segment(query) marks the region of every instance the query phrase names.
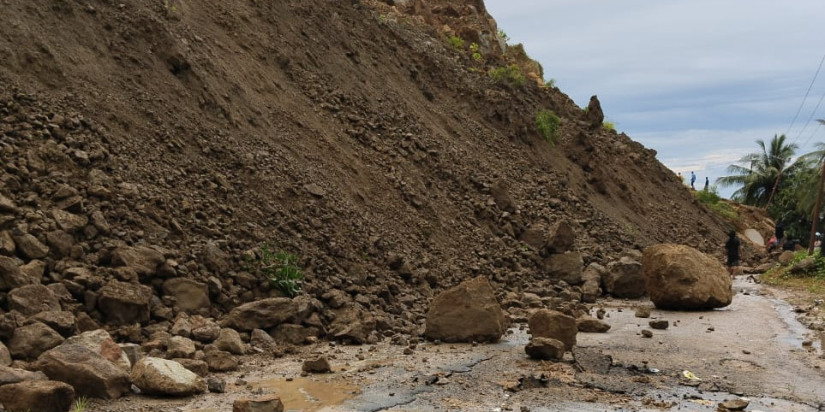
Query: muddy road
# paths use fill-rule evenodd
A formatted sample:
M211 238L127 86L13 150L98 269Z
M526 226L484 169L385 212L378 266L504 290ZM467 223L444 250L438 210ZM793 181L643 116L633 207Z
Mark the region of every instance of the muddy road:
M635 317L636 306L652 306L648 300L606 300L593 309L602 308L612 329L604 334L579 333L577 348L562 363L544 362L527 359L523 349L529 338L525 326L515 325L500 343L487 345L443 344L388 339L374 346L340 346L326 343L302 349L303 353L273 360L260 355L246 358L241 371L219 376L226 381L226 392L182 400L152 399L134 395L112 404L92 403L90 410L113 411L183 411L214 412L231 410L234 398L266 393L278 393L288 411L605 411L681 410L714 411L720 402L741 399L750 403L746 410L777 411L825 411L825 376L820 337L811 333L796 320L793 308L767 288L742 279L736 279L734 302L725 309L701 312L679 312L652 310L651 319ZM302 360L326 355L335 370L331 374L301 376ZM669 328L654 331L647 322L657 319L669 320ZM653 332L651 337L643 336L644 329Z

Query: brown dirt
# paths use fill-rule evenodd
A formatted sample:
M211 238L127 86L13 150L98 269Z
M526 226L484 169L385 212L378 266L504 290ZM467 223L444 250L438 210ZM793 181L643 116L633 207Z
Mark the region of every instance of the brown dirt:
M47 282L60 282L67 268L88 267L96 274L86 287L93 291L112 277L110 252L119 245L155 245L178 264L176 274L205 282L212 276L223 284L206 315L218 317L237 304L270 295L261 280L244 273L242 256L266 240L299 256L306 275L304 293L321 299L330 289L340 289L378 318L375 336L420 335L428 300L437 292L475 275L485 274L501 292L531 290L543 296L557 296L568 287L547 277L541 254L518 240L526 229L568 221L576 231L576 247L587 262L607 263L633 249L660 242L684 243L720 256L727 224L704 208L651 151L626 136L589 124L586 114L560 91L530 80L522 88L497 85L485 71L514 61L535 73L523 56L510 60L495 37L495 24L480 1L444 2L307 1L139 2L36 0L4 3L0 37L0 193L19 206L15 213L0 215L0 230L28 232L43 240L56 226L48 210L66 207L65 187L73 189L71 211L89 216L99 211L109 227L86 228L72 235L70 250L44 258ZM534 116L540 109L551 109L562 118L559 143L551 147L535 131ZM450 32L481 45L482 62L450 47L444 39ZM161 279L141 279L162 299ZM74 311L87 311L78 295ZM91 307L91 318L101 320L100 312ZM135 338L132 330L117 336Z

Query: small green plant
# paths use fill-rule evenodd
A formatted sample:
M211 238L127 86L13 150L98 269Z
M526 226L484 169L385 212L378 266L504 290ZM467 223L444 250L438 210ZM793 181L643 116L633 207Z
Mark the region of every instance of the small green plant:
M498 37L503 40L504 40L505 43L509 43L510 39L510 38L504 30L500 29L498 29Z
M453 35L448 38L450 45L456 49L463 49L465 42L462 38L458 36Z
M85 412L88 402L88 400L86 396L80 396L80 397L76 399L71 410L71 412Z
M555 144L558 139L559 129L562 120L552 111L546 110L540 110L535 117L535 122L538 132L551 146Z
M604 121L603 123L603 127L608 130L611 131L615 131L616 129L614 122L610 121Z
M268 279L270 286L278 290L291 297L296 296L301 290L301 285L303 278L303 274L298 264L298 258L296 255L282 251L276 252L274 246L268 243L263 243L260 248L260 256L247 258L250 269L263 275Z
M474 42L470 44L469 49L471 53L471 57L476 61L480 61L482 59L482 55L479 51L479 45Z
M518 65L513 64L506 66L492 69L489 71L489 75L496 83L510 85L508 86L521 87L526 83L526 78L522 72Z
M555 88L556 86L556 79L552 78L546 81L545 82L545 87L550 88Z

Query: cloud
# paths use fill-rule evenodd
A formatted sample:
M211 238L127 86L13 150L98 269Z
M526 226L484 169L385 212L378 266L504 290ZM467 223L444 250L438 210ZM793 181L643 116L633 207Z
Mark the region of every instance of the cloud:
M825 69L814 86L797 122L789 128L825 50L821 41L825 36L825 3L820 0L795 0L789 3L770 0L694 0L687 2L652 2L648 0L592 0L585 2L574 0L485 0L488 10L514 42L523 43L528 54L543 65L546 79L554 78L557 85L580 105L585 105L593 94L598 95L607 118L634 139L657 151L662 162L677 171L692 169L717 176L722 175L727 166L757 148L755 139L769 140L774 134L788 133L788 139L803 146L799 152L810 151L813 142L825 140L824 129L808 122L810 118L825 118L825 105L814 112L815 103L825 94Z

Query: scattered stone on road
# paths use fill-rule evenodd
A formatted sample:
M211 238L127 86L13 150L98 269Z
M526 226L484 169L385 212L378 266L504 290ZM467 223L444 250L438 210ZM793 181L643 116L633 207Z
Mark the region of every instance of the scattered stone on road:
M635 317L640 318L649 318L651 315L651 308L644 306L640 307L637 307L635 311Z
M660 319L658 320L653 320L649 321L649 326L654 329L660 330L664 330L668 328L669 326L669 321L667 320Z
M302 367L302 371L309 373L327 373L331 372L331 367L328 360L325 356L322 356L312 360L305 360Z
M653 336L653 335L652 331L645 329L644 328L641 332L642 337L645 338L652 338Z
M560 360L563 358L565 351L565 347L564 343L556 339L540 337L534 337L525 347L525 351L529 357L539 360Z

